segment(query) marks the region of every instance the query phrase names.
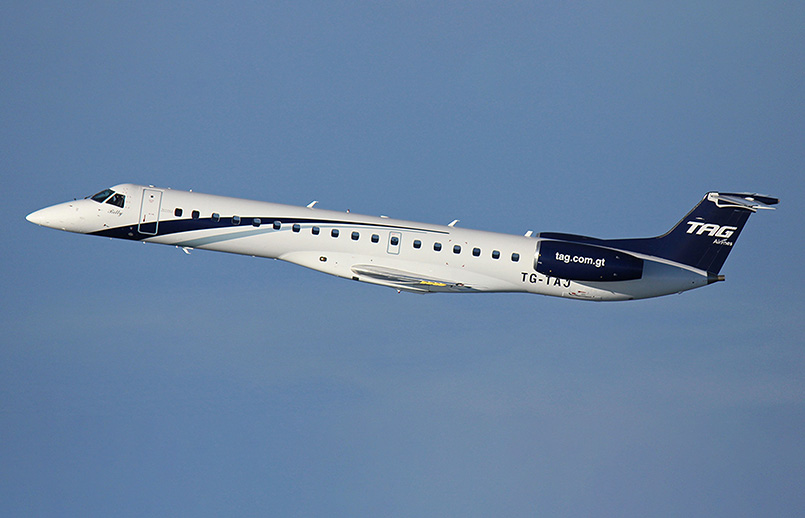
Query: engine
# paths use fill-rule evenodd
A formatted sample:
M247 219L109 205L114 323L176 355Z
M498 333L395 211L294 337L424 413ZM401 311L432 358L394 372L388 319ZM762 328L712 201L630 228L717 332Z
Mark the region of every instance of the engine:
M569 242L544 240L539 243L535 260L535 268L537 272L554 277L578 281L596 281L601 282L622 281L640 279L643 273L643 260L623 252L603 247Z

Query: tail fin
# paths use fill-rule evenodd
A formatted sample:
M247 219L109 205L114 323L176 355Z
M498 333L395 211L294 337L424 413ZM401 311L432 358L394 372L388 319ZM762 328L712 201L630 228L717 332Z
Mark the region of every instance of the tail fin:
M750 215L760 209L774 209L769 206L779 203L778 199L764 195L745 193L726 193L710 192L674 227L670 231L660 237L632 239L599 239L585 236L557 233L540 233L538 237L549 240L567 241L640 253L666 259L708 272L716 279L728 255Z
M624 248L648 253L703 270L713 274L718 274L750 215L760 209L773 209L770 205L778 204L779 200L770 196L746 193L726 193L710 192L673 228L667 233L656 238L628 240L617 240Z

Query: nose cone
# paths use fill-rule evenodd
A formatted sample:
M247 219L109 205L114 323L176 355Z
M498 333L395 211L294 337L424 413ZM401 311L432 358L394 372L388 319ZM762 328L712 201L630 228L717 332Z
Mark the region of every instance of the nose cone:
M47 226L46 221L48 220L46 215L47 209L43 209L34 212L26 216L26 220L30 222L34 223L38 225Z
M73 227L75 226L77 218L77 210L72 203L65 203L53 206L47 207L29 214L26 219L31 222L42 226L61 230L76 231Z
M29 214L24 218L32 223L36 223L38 225L47 226L47 221L50 219L47 214L48 210L47 209L43 209Z

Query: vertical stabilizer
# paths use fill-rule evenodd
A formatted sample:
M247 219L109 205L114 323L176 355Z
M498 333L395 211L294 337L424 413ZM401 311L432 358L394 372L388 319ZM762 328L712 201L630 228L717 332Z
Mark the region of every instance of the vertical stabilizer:
M773 209L770 205L777 204L779 200L768 196L748 193L726 193L710 192L674 227L667 233L654 239L617 240L625 249L632 249L648 253L703 270L713 274L718 274L750 215L760 209Z

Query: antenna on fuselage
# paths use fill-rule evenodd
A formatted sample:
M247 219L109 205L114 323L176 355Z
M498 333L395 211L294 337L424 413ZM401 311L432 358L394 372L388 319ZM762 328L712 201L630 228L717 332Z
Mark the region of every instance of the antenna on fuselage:
M460 220L458 219L456 219L447 225L449 227L454 227Z
M312 208L318 203L318 200L315 200L311 202L305 207L313 209Z

